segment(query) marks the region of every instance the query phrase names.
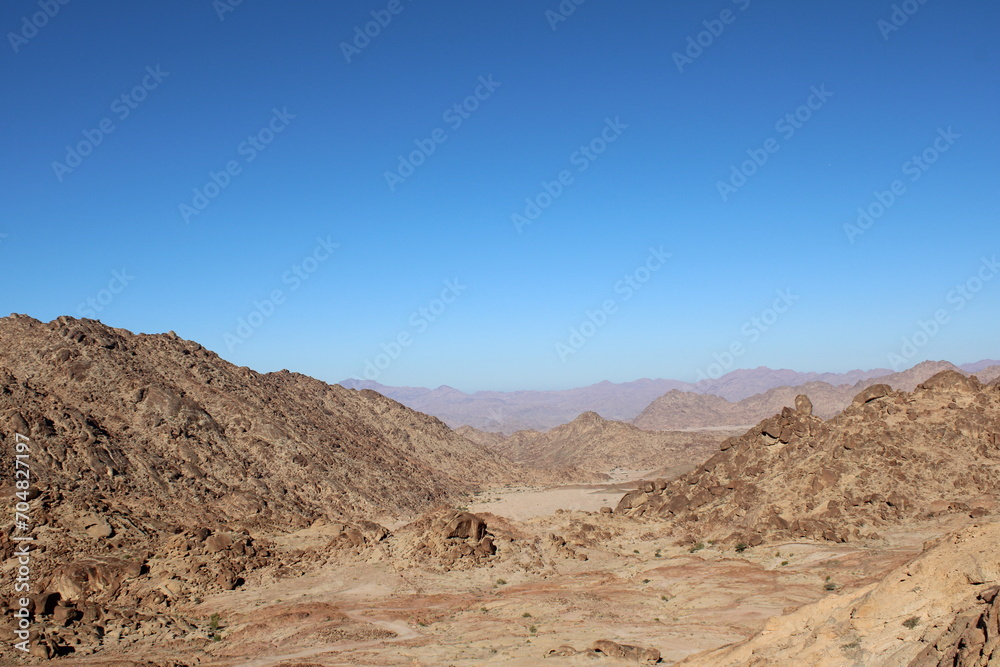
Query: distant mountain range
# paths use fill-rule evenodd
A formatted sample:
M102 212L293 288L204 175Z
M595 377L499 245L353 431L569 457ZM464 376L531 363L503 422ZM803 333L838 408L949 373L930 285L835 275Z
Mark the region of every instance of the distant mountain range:
M763 367L735 370L719 378L692 383L669 379L643 379L622 383L602 382L584 387L557 391L480 391L469 394L445 385L435 388L385 386L374 381L350 379L339 383L348 389L371 389L416 410L436 416L453 428L466 425L482 430L509 434L522 430L545 430L570 422L585 412L595 412L605 419L630 422L647 429L678 429L752 424L790 404L789 396L804 392L813 396L817 414L823 416L834 414L848 404L854 393L877 381L908 391L938 371L951 369L978 374L984 382L1000 376L1000 360L983 360L958 366L945 362L924 362L900 374L888 369L856 370L840 373L815 373ZM673 413L663 406L672 402L679 404ZM657 407L650 405L662 398Z

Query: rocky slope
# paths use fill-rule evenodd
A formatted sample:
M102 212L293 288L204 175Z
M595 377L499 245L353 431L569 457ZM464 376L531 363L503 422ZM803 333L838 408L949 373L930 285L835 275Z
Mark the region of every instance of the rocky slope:
M61 318L46 324L22 315L0 319L0 466L13 471L18 435L24 436L31 483L25 498L38 556L33 560L31 602L35 614L55 622L37 651L65 650L74 643L92 647L114 632L116 640L142 633L176 637L188 636L197 629L170 616L176 604L208 592L234 589L266 570L290 565L274 559L272 538L320 520L354 522L372 517L411 517L491 484L531 480L533 474L454 433L437 419L416 412L371 391L356 392L286 371L263 375L228 363L203 347L172 335L136 335L92 321ZM26 533L9 525L0 535L3 576L13 578L15 537ZM0 496L15 501L14 478L4 475Z
M993 522L969 527L934 542L920 556L889 573L881 582L844 595L835 594L788 615L772 618L759 635L736 645L698 654L676 663L685 667L743 667L749 665L811 665L817 667L839 667L843 665L896 665L908 667L983 667L1000 663L1000 530L1000 524Z
M510 465L495 454L462 439L435 418L419 414L371 391L355 392L286 371L264 375L230 364L197 344L168 335L136 335L91 321L62 318L46 325L24 316L0 319L0 365L4 370L1 414L5 414L4 435L10 438L15 430L27 431L37 444L34 460L40 484L78 486L85 480L111 492L126 491L153 499L122 499L151 514L177 514L179 505L195 519L211 517L250 524L273 520L302 522L321 515L400 514L414 511L488 481L512 481ZM156 504L159 496L169 496L169 503Z
M959 512L979 516L996 508L1000 486L1000 394L995 385L986 386L955 371L942 371L910 392L896 391L886 385L874 385L861 392L843 412L827 422L812 414L811 404L803 395L793 407L765 420L744 435L723 441L722 450L695 470L672 482L647 482L621 499L616 513L654 518L668 523L659 529L695 542L711 538L754 545L768 539L807 537L841 542L876 536L881 527L944 513Z

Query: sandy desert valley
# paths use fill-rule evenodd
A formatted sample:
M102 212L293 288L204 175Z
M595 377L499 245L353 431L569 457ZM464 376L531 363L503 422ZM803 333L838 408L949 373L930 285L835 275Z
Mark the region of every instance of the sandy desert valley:
M586 411L569 423L543 431L491 432L447 425L369 389L347 389L288 372L259 375L174 334L137 335L90 320L63 318L47 323L16 315L0 320L3 441L30 454L31 482L22 510L31 523L30 596L5 596L3 664L22 664L15 637L19 616L27 616L34 660L114 667L541 664L822 665L989 665L999 657L1000 561L997 490L1000 479L1000 365L977 364L975 374L941 361L845 385L811 383L822 405L802 394L751 424L699 425L721 398L673 389L639 412L647 419L699 424L683 431L644 429ZM3 534L5 581L18 578L21 529ZM769 401L756 394L732 407L733 421ZM14 498L18 487L10 479L0 491Z
M836 2L535 0L161 1L4 0L0 11L0 477L0 667L541 667L659 665L682 667L1000 667L1000 193L997 164L1000 153L1000 1L840 0Z

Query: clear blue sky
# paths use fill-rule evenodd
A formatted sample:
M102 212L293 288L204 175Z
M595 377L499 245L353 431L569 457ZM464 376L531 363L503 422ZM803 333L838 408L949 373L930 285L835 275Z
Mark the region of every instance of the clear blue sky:
M281 2L57 3L45 17L38 1L12 0L0 8L2 121L0 215L3 313L22 312L43 320L81 314L138 332L173 331L260 371L290 368L331 382L359 375L393 339L410 343L375 377L386 384L488 389L559 388L648 377L696 378L719 354L728 369L761 365L820 371L889 366L892 352L910 365L926 358L964 362L999 355L1000 283L980 261L998 249L1000 122L1000 5L989 1L912 3L905 24L890 2L585 2L563 18L557 1L480 3L450 1ZM900 195L858 235L844 229L896 181ZM768 158L744 183L720 195L719 183L751 155ZM799 298L764 331L755 324L785 288ZM542 193L543 212L519 231L511 219ZM398 164L418 143L435 148L411 173ZM611 307L602 326L570 335L607 301ZM375 13L387 25L367 27L376 36L345 50ZM282 301L267 317L250 313L277 289ZM918 322L945 313L933 336L921 336ZM907 161L927 150L936 161L925 170ZM723 354L734 342L744 346L730 364ZM434 303L456 278L449 304ZM952 291L972 278L970 299ZM444 308L432 323L419 310ZM649 258L661 246L669 259Z

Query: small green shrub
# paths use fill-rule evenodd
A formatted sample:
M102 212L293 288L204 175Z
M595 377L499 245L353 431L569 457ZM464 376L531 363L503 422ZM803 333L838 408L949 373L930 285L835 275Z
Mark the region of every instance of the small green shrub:
M735 546L735 551L738 553L742 553L750 546L745 543L741 542Z
M829 591L833 591L837 589L837 585L833 582L832 581L828 581L824 586L825 590Z
M909 629L915 628L920 622L920 617L915 616L910 618L903 622L903 626Z
M694 553L701 550L705 548L705 544L701 542L699 542L692 546L689 550L690 553Z
M530 618L531 616L531 614L529 612L525 611L522 615L523 618Z

